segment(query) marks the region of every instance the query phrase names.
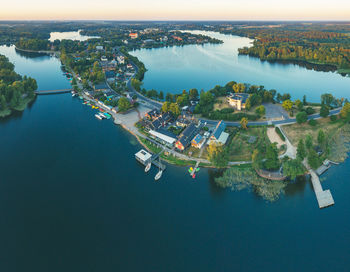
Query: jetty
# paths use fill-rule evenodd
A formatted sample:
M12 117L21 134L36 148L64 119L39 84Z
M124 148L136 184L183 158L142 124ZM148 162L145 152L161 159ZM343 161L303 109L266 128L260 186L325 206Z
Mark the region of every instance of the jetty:
M35 91L35 94L40 95L56 94L64 93L68 93L72 91L71 89L60 89L56 90L49 90Z
M323 189L318 176L313 169L309 169L309 172L311 176L311 180L313 185L314 192L315 192L319 207L320 208L325 208L334 205L334 200L330 191L331 190L323 190Z
M164 149L158 153L156 154L152 154L143 149L140 150L140 151L135 154L135 157L137 161L138 161L145 166L146 166L150 163L154 165L163 171L166 169L166 165L161 163L158 159L160 155L164 150Z

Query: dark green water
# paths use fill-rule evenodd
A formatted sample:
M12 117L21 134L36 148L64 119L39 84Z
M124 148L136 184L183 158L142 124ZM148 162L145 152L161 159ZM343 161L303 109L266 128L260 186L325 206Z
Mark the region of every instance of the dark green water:
M285 195L275 203L268 203L250 191L234 192L218 188L213 182L213 172L202 169L195 181L187 174L187 168L169 166L159 183L154 182L155 169L146 175L142 167L135 161L134 154L140 147L132 136L108 120L100 121L95 118L92 110L68 94L39 96L33 105L22 114L0 121L0 271L8 272L27 271L39 272L84 271L350 271L350 240L349 159L345 164L332 168L325 176L324 188L331 188L336 205L320 211L311 186L307 181L288 186ZM17 57L16 68L18 72L26 66L31 68L25 74L37 73L38 86L64 88L68 82L58 72L56 80L47 80L58 64L57 60L47 57L30 59ZM40 70L41 64L46 68Z

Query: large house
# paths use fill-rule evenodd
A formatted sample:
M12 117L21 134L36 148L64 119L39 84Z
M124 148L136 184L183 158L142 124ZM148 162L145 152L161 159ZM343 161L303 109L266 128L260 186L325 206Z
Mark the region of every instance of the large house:
M198 129L194 123L192 123L181 133L179 138L175 145L178 150L182 151L188 147L190 145L192 140L197 132Z
M191 142L191 146L195 147L196 148L201 149L205 142L206 138L199 134L197 134L193 139Z
M138 33L130 33L129 36L131 39L135 39L138 38Z
M105 91L109 89L107 85L104 83L100 83L102 84L98 84L94 85L94 90L97 91Z
M226 142L229 136L229 134L225 132L224 132L226 128L226 124L221 120L216 126L213 132L210 137L209 144L213 142L218 143L216 144L224 145Z
M228 101L229 104L236 109L240 111L243 109L245 109L247 100L249 96L249 94L245 93L233 93L235 94L231 94L227 97Z

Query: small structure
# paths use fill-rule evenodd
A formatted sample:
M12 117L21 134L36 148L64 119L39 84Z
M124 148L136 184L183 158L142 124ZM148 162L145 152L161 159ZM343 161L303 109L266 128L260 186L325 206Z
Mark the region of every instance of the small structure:
M101 51L105 50L104 49L104 47L99 45L97 47L96 45L96 50Z
M144 165L147 165L150 161L151 163L152 154L151 154L143 149L140 150L140 151L135 154L135 156L136 160L137 160Z
M236 109L240 111L246 107L246 102L249 96L249 94L245 93L233 93L235 94L230 94L227 98L229 104Z
M184 118L181 116L182 117L178 117L178 119L176 121L176 125L179 127L185 127L190 124L190 121L188 119Z

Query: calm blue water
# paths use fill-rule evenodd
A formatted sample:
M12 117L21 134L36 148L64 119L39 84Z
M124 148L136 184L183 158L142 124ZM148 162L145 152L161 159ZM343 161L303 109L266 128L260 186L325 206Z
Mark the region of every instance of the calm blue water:
M199 33L207 35L223 40L224 44L214 45L193 45L181 47L174 47L154 49L143 49L134 51L132 54L140 59L145 65L148 70L145 75L144 86L147 89L155 89L173 93L178 93L185 89L187 90L194 88L208 90L218 84L223 85L232 80L239 82L262 85L269 89L275 89L282 93L287 92L291 93L293 98L301 98L305 93L310 101L320 101L320 95L326 92L330 92L339 97L343 97L350 98L350 77L344 77L334 72L319 72L307 69L294 64L286 64L262 62L259 59L247 56L238 56L238 48L248 46L252 41L251 39L229 35L225 35L214 32L192 31L194 33Z
M218 188L213 182L213 172L202 169L194 182L187 173L187 168L169 166L159 183L154 182L155 169L146 175L132 155L141 148L135 139L122 129L109 121L98 121L91 109L69 94L39 96L33 105L21 114L0 121L0 271L10 272L27 271L31 272L92 271L306 271L350 271L350 265L350 202L348 194L350 187L349 177L350 161L328 171L323 187L331 189L336 206L320 211L310 184L303 182L289 186L284 196L276 203L268 203L250 191L234 192ZM54 88L65 87L66 79L57 74L57 79L47 86L46 79L54 71L42 69L39 85ZM28 59L17 56L16 68L39 64L45 65L55 59ZM36 69L29 69L26 74L31 74Z

